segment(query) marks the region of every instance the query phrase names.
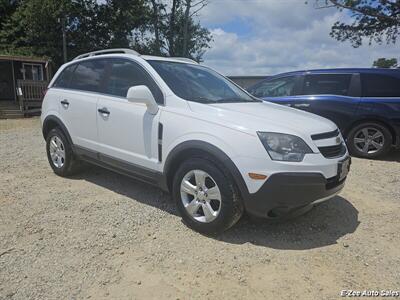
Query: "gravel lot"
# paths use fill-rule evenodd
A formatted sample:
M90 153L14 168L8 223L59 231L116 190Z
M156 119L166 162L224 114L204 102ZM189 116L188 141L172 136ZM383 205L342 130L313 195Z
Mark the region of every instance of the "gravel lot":
M340 196L322 204L303 216L284 223L253 222L246 217L229 231L217 237L207 237L192 231L183 225L169 196L157 189L128 178L94 167L71 179L60 178L52 173L45 156L45 144L41 135L39 118L19 120L0 120L0 299L101 299L105 298L126 299L201 299L205 298L266 299L276 298L337 299L342 289L362 290L367 289L400 289L400 152L380 161L354 159L346 187Z

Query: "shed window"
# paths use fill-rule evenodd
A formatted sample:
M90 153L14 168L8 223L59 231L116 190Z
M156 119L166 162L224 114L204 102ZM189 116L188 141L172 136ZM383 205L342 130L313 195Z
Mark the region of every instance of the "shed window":
M21 71L22 71L24 80L30 80L43 81L43 67L41 64L23 63L23 67Z

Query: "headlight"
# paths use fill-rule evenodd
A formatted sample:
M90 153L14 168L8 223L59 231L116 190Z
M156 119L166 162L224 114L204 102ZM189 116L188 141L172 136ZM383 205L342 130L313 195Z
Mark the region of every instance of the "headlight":
M262 143L270 156L272 160L282 161L301 162L303 159L306 153L313 153L309 146L300 138L296 136L287 134L276 133L268 132L257 132L258 135Z

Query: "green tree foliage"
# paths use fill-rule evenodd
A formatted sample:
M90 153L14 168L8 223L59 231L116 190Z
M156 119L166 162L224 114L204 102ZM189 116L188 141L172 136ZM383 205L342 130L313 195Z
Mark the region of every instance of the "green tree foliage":
M373 62L373 67L380 68L395 68L398 66L398 62L396 58L392 58L388 59L384 58L379 58Z
M133 37L132 30L141 26L148 21L149 10L144 0L106 0L103 5L98 5L96 10L92 11L92 14L96 15L95 24L97 26L101 25L103 31L101 35L104 38L103 43L99 48L129 47Z
M186 0L172 0L167 6L163 0L150 0L151 4L149 7L151 20L145 28L141 28L134 39L138 49L142 49L143 52L159 55L188 57L200 62L212 39L211 34L209 30L201 26L199 22L194 19L198 11L206 5L205 1L199 1L195 2Z
M188 19L187 49L186 54L182 52L183 42L183 25L186 20L183 15L184 6L181 0L129 0L15 0L0 0L0 52L26 55L45 56L51 58L57 66L63 62L62 47L62 21L66 26L68 58L71 59L79 54L90 51L107 48L130 47L142 53L161 55L182 55L200 60L211 39L210 32L194 20L193 15Z
M363 38L367 38L370 44L375 42L380 44L385 41L388 43L395 43L400 33L400 0L317 0L317 8L337 7L337 9L350 12L352 21L337 21L332 27L330 35L339 41L350 41L354 48L362 45Z
M98 42L101 46L102 38L102 26L98 21L94 13L98 6L95 0L77 0L73 1L65 0L24 0L7 22L4 24L4 28L0 32L0 44L3 51L14 52L18 54L27 54L50 57L59 66L62 62L62 36L61 23L65 18L68 38L68 47L69 57L72 57L84 49L90 49Z
M18 6L20 1L16 0L0 0L0 31L3 27L3 24L10 18L15 11Z

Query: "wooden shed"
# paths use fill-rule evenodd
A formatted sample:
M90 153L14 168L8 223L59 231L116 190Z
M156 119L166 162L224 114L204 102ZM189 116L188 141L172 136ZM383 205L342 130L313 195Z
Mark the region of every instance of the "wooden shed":
M23 116L30 113L40 112L41 105L44 91L47 87L48 83L52 76L50 62L49 60L41 58L21 56L0 55L0 118L14 117Z

